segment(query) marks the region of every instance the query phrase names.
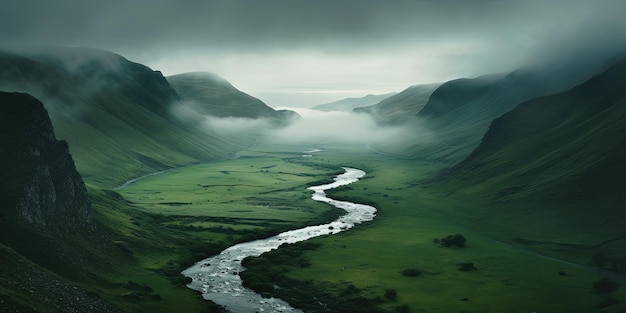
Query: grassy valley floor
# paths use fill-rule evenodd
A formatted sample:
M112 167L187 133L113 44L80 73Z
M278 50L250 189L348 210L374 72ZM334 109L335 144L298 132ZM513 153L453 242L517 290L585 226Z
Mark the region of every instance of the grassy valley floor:
M573 261L588 266L595 251L585 244L564 249L549 249L540 245L536 247L519 241L520 232L513 228L508 231L506 226L515 222L501 222L507 213L494 217L475 215L486 204L477 199L456 197L420 182L440 168L435 164L393 159L374 154L356 146L349 149L340 145L327 145L323 152L308 160L311 164L334 164L363 168L368 174L364 180L330 193L333 198L375 205L379 210L377 218L372 222L341 234L309 240L316 248L285 247L262 256L256 261L249 261L248 271L258 274L280 287L266 293L292 299L292 303L312 311L341 312L525 312L607 312L623 310L626 294L623 288L613 292L604 292L594 287L594 283L607 273L567 263ZM467 241L465 248L447 248L433 241L451 234L463 234ZM546 235L535 233L532 238L554 240L549 221L539 219L534 222L544 226ZM568 240L585 237L578 234L560 233ZM299 262L285 262L289 255L298 255ZM564 262L542 256L537 253L560 259Z
M375 205L379 210L376 219L346 232L284 247L246 262L247 271L241 274L247 284L269 295L277 295L308 311L327 312L617 312L625 310L626 288L604 293L593 285L606 273L540 256L536 253L588 266L595 250L588 247L595 237L580 245L570 245L568 249L519 241L529 236L507 218L505 207L500 216L479 199L452 194L447 190L423 183L441 168L439 164L393 158L375 153L362 145L331 142L309 146L263 143L245 151L235 160L195 165L144 178L120 190L115 191L90 187L96 225L87 235L65 237L60 260L49 260L33 251L17 251L30 259L79 285L127 312L191 312L220 311L185 286L187 280L178 273L186 267L235 243L266 237L279 232L331 220L341 213L337 209L310 199L311 192L305 187L330 181L345 166L360 168L368 173L361 181L330 192L332 198ZM555 242L550 220L536 219L533 229L538 230L531 235L534 241ZM445 247L433 241L452 234L461 234L468 240L463 248ZM35 247L49 247L48 242L39 238L25 238ZM585 236L571 233L560 233L568 242ZM0 284L0 296L4 297L10 286ZM494 216L479 215L484 206ZM319 147L319 152L304 152ZM624 252L614 245L615 252Z

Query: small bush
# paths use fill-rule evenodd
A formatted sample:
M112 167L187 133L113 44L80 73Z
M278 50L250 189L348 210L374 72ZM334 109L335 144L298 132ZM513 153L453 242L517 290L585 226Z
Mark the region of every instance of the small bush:
M410 269L405 269L400 272L402 276L413 277L420 276L423 272L420 270L412 268L408 268Z
M599 293L610 293L618 289L619 285L615 282L606 277L604 277L594 282L593 286L595 290Z
M465 245L467 240L466 239L463 235L459 234L454 234L456 235L449 235L445 237L440 239L439 243L445 247L457 247L461 248L466 246Z
M470 272L468 271L473 271L477 270L477 268L472 261L467 263L460 263L459 266L460 266L459 269L461 271Z
M397 296L397 293L395 289L386 289L385 294L384 292L384 297L387 299L391 300L395 300Z

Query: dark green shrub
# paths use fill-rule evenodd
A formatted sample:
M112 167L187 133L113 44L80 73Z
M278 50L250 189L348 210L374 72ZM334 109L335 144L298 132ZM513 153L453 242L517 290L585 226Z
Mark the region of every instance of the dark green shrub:
M467 240L466 239L463 235L459 234L454 234L456 235L449 235L445 237L440 240L440 244L444 246L445 247L460 247L458 248L465 247L465 245Z
M397 293L395 289L386 289L385 294L384 292L384 297L387 299L391 300L395 300L397 296Z
M609 257L604 254L605 253L600 252L598 253L596 253L592 258L591 263L596 266L597 266L599 271L601 271L609 261Z
M468 271L473 271L477 270L477 268L472 261L467 263L460 263L459 266L460 266L459 269L461 271L470 272Z
M419 276L424 272L422 271L417 269L411 268L407 269L405 269L400 272L402 276L413 277Z
M618 289L620 287L617 283L606 277L604 277L594 282L593 286L595 290L599 293L610 293Z

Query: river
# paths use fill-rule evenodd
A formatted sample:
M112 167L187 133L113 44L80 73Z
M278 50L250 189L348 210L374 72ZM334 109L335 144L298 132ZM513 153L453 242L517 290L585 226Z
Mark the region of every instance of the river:
M367 205L335 200L328 197L324 191L355 182L367 174L364 171L352 168L344 167L345 173L336 176L333 183L309 187L308 189L313 191L312 200L324 202L346 211L345 215L330 223L302 228L285 232L269 238L239 244L229 247L216 256L202 260L181 273L193 280L187 287L201 292L204 299L212 301L235 313L270 312L301 312L300 310L292 308L285 302L279 299L262 297L258 294L244 287L238 274L245 269L240 263L247 256L257 256L274 249L285 243L294 243L323 235L334 234L348 229L358 224L372 220L375 216L376 208Z

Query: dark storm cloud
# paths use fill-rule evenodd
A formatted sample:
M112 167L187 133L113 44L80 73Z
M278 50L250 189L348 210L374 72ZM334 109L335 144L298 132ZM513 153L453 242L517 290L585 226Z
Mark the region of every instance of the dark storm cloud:
M527 63L573 62L606 56L626 48L626 20L621 16L626 10L626 1L616 0L585 1L581 0L529 1L461 0L422 1L324 0L193 0L171 1L158 0L56 1L14 1L0 0L0 46L12 46L24 44L51 44L96 47L120 53L127 57L172 74L184 71L205 70L217 72L245 90L264 92L275 88L298 89L302 86L317 86L321 88L374 89L373 82L381 84L378 92L398 91L409 85L509 70ZM263 81L250 79L250 72L265 74Z

